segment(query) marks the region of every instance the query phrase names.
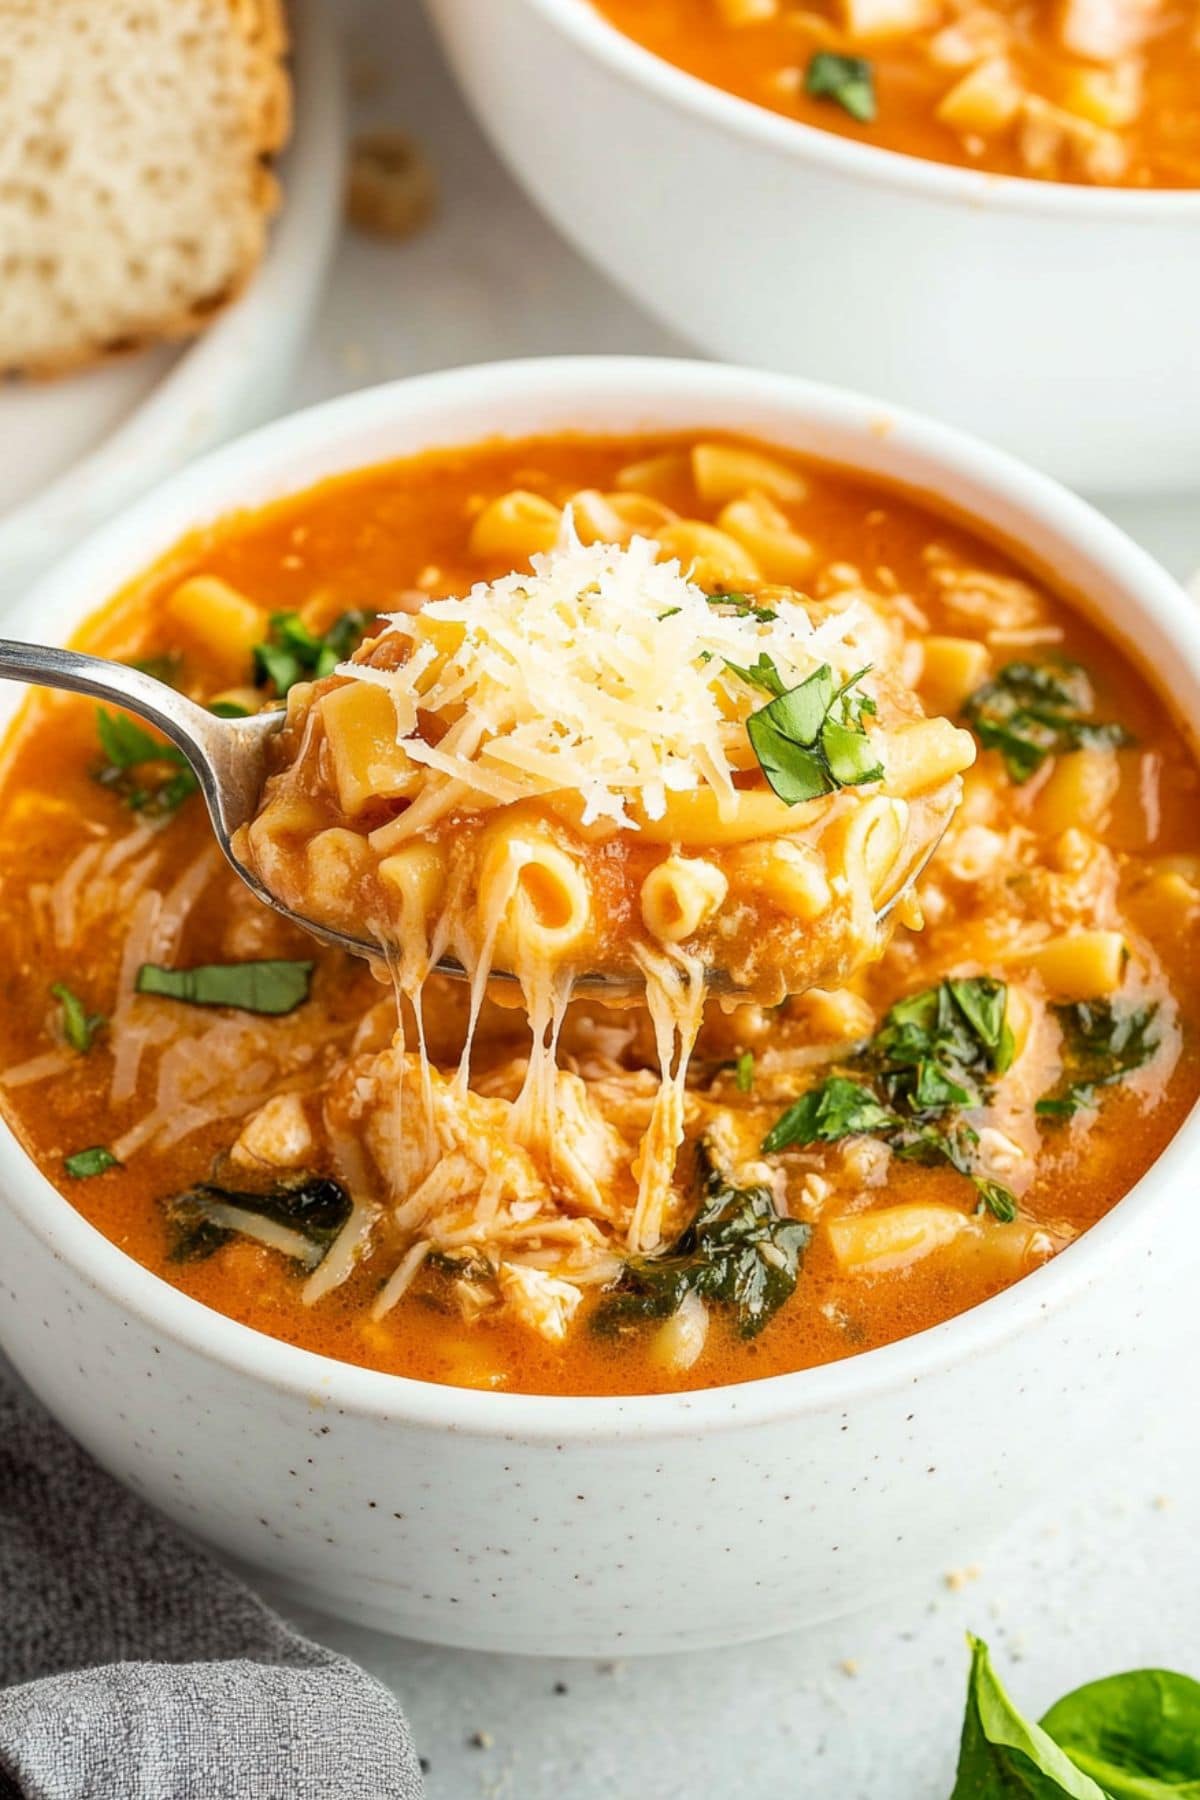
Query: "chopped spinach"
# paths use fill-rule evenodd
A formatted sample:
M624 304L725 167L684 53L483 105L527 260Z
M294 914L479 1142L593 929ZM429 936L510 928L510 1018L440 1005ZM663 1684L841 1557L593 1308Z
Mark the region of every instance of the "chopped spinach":
M97 1033L107 1023L105 1015L98 1013L89 1013L84 1002L64 983L59 982L51 985L50 994L60 1002L62 1032L69 1046L80 1054L87 1054Z
M1097 1105L1096 1089L1117 1084L1128 1074L1145 1064L1160 1046L1154 1028L1158 1006L1120 1011L1108 999L1059 1005L1052 1008L1061 1028L1063 1074L1054 1090L1035 1104L1038 1116L1062 1120Z
M63 1161L67 1174L75 1179L92 1178L120 1165L118 1158L107 1146L97 1145L67 1155Z
M1048 757L1086 748L1116 747L1132 741L1122 725L1091 718L1094 701L1090 680L1081 665L1065 661L1052 663L1011 662L967 698L962 711L984 747L999 750L1011 780L1018 785L1028 780Z
M873 65L868 59L826 51L816 51L808 63L804 82L805 90L810 96L829 100L839 105L859 123L870 123L875 119L877 111Z
M237 1235L249 1236L294 1257L309 1269L316 1266L344 1226L353 1205L346 1190L329 1176L297 1175L264 1192L230 1190L213 1183L200 1183L165 1201L166 1214L172 1237L170 1260L183 1263L205 1259ZM266 1236L260 1229L262 1221L274 1229Z
M875 1135L889 1143L898 1158L924 1163L946 1162L974 1183L980 1207L1006 1223L1016 1217L1016 1199L1003 1185L977 1173L978 1132L962 1112L985 1105L989 1083L1012 1064L1013 1038L1006 1021L1007 986L994 978L947 979L893 1005L877 1035L845 1065L851 1073L836 1073L799 1097L767 1133L762 1148L768 1154L814 1142L832 1142L851 1135Z
M701 1201L694 1217L672 1246L659 1255L631 1258L603 1299L593 1318L594 1329L611 1334L672 1316L689 1295L731 1308L737 1331L744 1338L756 1337L794 1291L803 1255L811 1238L811 1226L779 1214L772 1193L764 1186L734 1187L716 1166L705 1144L697 1147L697 1175Z
M297 613L288 610L271 615L267 640L254 647L255 682L261 686L273 684L277 697L284 697L297 682L309 679L319 679L333 672L339 663L348 659L363 639L374 614L356 609L345 612L322 635L312 633Z
M875 702L856 687L868 668L861 669L837 687L830 666L823 665L793 689L784 689L772 662L762 655L752 670L733 670L752 685L769 688L776 696L746 720L747 735L764 776L775 793L789 806L805 802L840 788L880 780L884 772L863 723L863 715L875 713Z
M126 714L97 707L97 732L104 759L93 771L96 781L116 793L131 809L156 819L168 818L200 786L182 751L149 733Z
M140 966L134 984L137 993L161 996L194 1005L226 1006L260 1014L287 1015L308 999L314 962L270 959L229 964L216 964L174 969L148 963Z

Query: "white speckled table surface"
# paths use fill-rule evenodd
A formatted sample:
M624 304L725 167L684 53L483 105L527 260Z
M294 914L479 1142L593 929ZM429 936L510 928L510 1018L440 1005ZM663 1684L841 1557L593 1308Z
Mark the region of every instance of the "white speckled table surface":
M1049 1497L1036 1513L1005 1522L979 1570L947 1570L883 1613L763 1645L622 1664L554 1663L434 1649L303 1614L301 1626L360 1660L400 1693L427 1763L429 1800L561 1800L801 1797L810 1800L940 1800L949 1790L962 1704L967 1627L989 1638L1018 1697L1040 1710L1066 1688L1116 1669L1156 1662L1200 1673L1200 1460L1193 1385L1181 1372L1181 1393L1148 1395L1141 1418L1116 1418L1105 1452L1080 1464L1075 1491ZM489 358L568 351L678 352L682 349L558 241L515 189L463 112L413 0L341 0L356 123L402 125L417 134L436 166L444 201L437 225L405 245L345 237L308 359L293 387L296 404L407 373ZM1175 501L1141 502L1109 509L1179 575L1200 563L1200 509Z

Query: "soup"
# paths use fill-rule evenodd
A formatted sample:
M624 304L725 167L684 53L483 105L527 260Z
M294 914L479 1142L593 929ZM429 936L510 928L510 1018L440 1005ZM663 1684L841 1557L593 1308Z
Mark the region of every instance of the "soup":
M644 1005L609 1007L580 992L555 1017L551 1140L531 1145L517 1109L540 1051L511 983L476 989L422 969L418 1014L401 963L415 936L396 931L391 981L312 940L255 900L222 863L188 774L134 724L63 695L35 695L11 732L0 771L1 923L9 985L0 1048L5 1115L50 1180L107 1236L179 1289L256 1328L335 1357L428 1380L538 1392L639 1392L722 1384L814 1365L896 1339L981 1302L1065 1247L1116 1202L1158 1154L1194 1101L1200 859L1191 750L1136 667L1030 570L918 502L765 447L709 437L492 443L357 473L192 537L86 627L84 645L149 667L225 710L287 702L277 798L313 808L290 849L327 829L364 840L415 805L371 731L319 744L328 699L392 681L387 615L407 644L437 633L477 583L490 604L514 572L529 589L559 554L636 555L656 606L668 577L713 611L726 650L735 620L796 605L828 635L871 642L851 735L893 731L913 689L946 744L969 729L979 750L955 819L892 935L836 985L697 1008L687 1065ZM794 804L794 822L716 856L730 890L751 898L753 933L787 930L796 857L810 875L814 812L898 801L887 755L863 758L860 780ZM671 1086L683 1144L670 1156L654 1230L637 1213L647 1134ZM358 915L376 866L356 864L330 893ZM670 839L640 863L710 861L714 845ZM742 693L726 742L778 695ZM581 836L583 818L558 818L554 848ZM969 746L930 779L957 783ZM454 725L444 716L421 737L434 751ZM585 841L589 879L611 837ZM732 882L721 858L753 850Z
M1066 0L1060 5L928 0L841 0L837 6L807 5L801 0L594 0L598 7L622 32L700 79L807 124L912 156L1036 179L1129 187L1188 188L1200 185L1200 34L1193 7L1170 0Z

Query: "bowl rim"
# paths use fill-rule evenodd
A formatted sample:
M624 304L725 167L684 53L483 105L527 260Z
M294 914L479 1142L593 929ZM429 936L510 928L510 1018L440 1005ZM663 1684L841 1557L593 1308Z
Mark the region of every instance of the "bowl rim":
M730 135L796 158L825 165L836 175L907 191L925 199L1058 218L1107 219L1145 223L1164 218L1174 221L1200 215L1200 189L1178 188L1136 189L1044 181L938 162L843 136L788 117L707 82L672 63L620 31L588 0L524 0L525 5L609 70L652 92L675 110L694 116Z
M663 428L673 404L692 411L697 431L715 422L705 414L725 406L778 412L809 428L839 431L900 459L935 464L978 492L979 503L1017 511L1031 532L1082 552L1132 601L1140 617L1169 635L1191 677L1200 685L1200 615L1175 580L1109 520L1049 477L951 426L802 378L681 359L596 356L547 358L469 366L367 388L283 417L192 463L111 520L47 573L5 623L13 635L68 632L187 529L253 504L254 481L274 472L267 494L301 492L317 477L285 470L306 455L331 459L327 473L385 460L364 446L357 459L343 440L413 426L428 445L468 441L439 434L438 419L457 405L503 417L505 404L548 411L568 396L573 410L618 408L644 429ZM1032 1330L1102 1278L1121 1247L1168 1198L1200 1145L1199 1102L1152 1165L1108 1214L1058 1257L966 1312L897 1341L819 1367L682 1393L605 1396L554 1396L454 1387L360 1367L272 1338L182 1293L111 1242L37 1169L6 1120L0 1119L0 1201L32 1235L90 1286L152 1331L239 1374L328 1410L486 1437L555 1442L686 1436L851 1407L868 1396L901 1390ZM514 436L537 432L538 424L522 422ZM475 441L497 433L476 425ZM936 509L936 491L921 485Z

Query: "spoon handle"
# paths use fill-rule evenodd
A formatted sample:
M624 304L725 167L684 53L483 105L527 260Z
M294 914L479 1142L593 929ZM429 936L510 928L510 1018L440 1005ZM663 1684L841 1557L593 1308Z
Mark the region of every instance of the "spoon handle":
M153 725L184 754L197 777L219 839L226 850L232 833L253 814L265 777L265 746L268 735L282 722L281 712L260 713L247 719L223 719L139 668L63 648L0 638L0 678L77 692L117 706Z

